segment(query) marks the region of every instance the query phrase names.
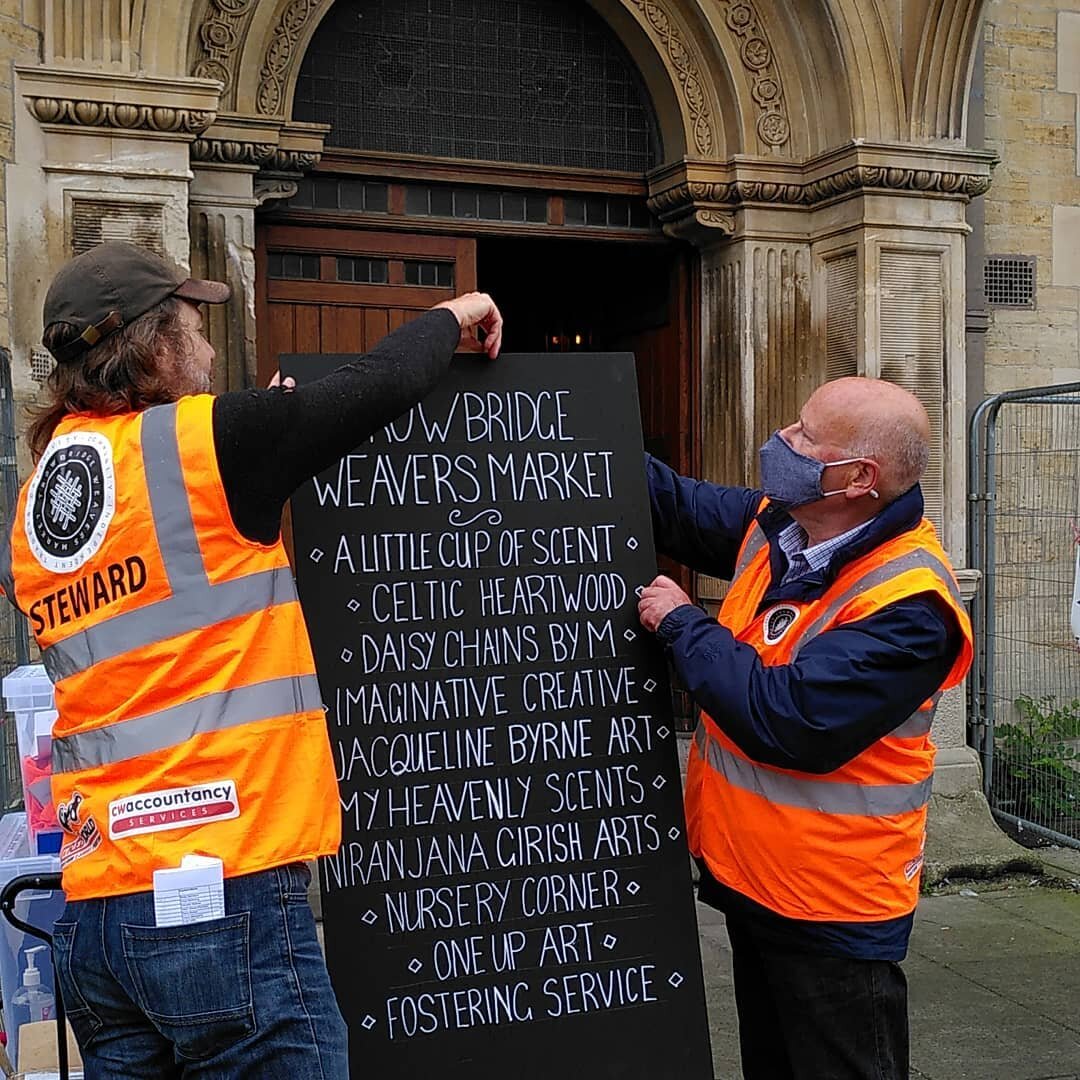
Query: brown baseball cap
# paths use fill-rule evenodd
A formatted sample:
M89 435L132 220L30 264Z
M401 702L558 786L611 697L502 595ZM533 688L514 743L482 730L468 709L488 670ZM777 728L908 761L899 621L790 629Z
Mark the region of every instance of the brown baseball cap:
M70 323L82 331L77 338L53 352L59 362L74 361L102 340L170 296L176 296L194 303L222 303L229 299L231 290L225 283L188 278L154 252L134 244L118 241L108 241L92 248L78 256L62 268L52 282L44 302L43 323L45 328L59 322Z

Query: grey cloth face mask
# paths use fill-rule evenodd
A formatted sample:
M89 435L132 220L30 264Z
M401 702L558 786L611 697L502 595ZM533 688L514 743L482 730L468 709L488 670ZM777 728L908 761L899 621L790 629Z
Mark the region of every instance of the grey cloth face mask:
M844 488L826 492L821 485L825 468L835 465L851 464L865 459L860 457L824 462L796 452L778 432L773 433L758 452L763 490L770 500L787 509L796 508L823 498L844 493ZM877 491L871 490L870 494L875 499L879 497Z

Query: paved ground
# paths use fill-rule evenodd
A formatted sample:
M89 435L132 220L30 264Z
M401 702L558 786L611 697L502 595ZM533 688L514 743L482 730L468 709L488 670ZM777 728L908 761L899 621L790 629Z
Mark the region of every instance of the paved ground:
M967 885L962 891L921 900L906 969L910 988L913 1080L1080 1080L1080 891L1064 882L1057 888L1037 887L1022 879L1010 887ZM740 1076L729 952L721 914L698 905L713 1047L716 1080L735 1080Z

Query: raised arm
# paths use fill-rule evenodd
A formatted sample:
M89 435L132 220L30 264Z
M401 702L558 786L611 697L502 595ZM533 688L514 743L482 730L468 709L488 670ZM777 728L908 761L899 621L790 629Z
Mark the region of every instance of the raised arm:
M346 364L324 378L296 388L280 386L223 394L214 401L214 437L225 490L235 525L246 537L266 544L278 537L283 504L298 486L421 401L442 378L456 349L485 352L494 359L501 345L502 318L489 296L475 292L444 303L384 337L371 352ZM477 329L487 331L483 344L477 340Z

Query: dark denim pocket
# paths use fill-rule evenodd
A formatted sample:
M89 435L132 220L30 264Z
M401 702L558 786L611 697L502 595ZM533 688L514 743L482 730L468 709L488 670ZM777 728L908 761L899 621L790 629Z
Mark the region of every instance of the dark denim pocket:
M282 894L287 902L300 903L307 903L312 879L312 874L307 864L300 862L286 865L278 868L279 882Z
M73 973L73 958L75 953L77 924L58 921L53 928L53 951L54 973L61 994L66 1015L80 1046L84 1048L103 1025L101 1020L88 1005Z
M245 912L206 922L170 927L121 926L122 944L127 967L139 997L139 1006L168 1040L173 1042L178 1053L189 1060L203 1060L254 1034L256 1026L253 1004L249 950L249 913Z

